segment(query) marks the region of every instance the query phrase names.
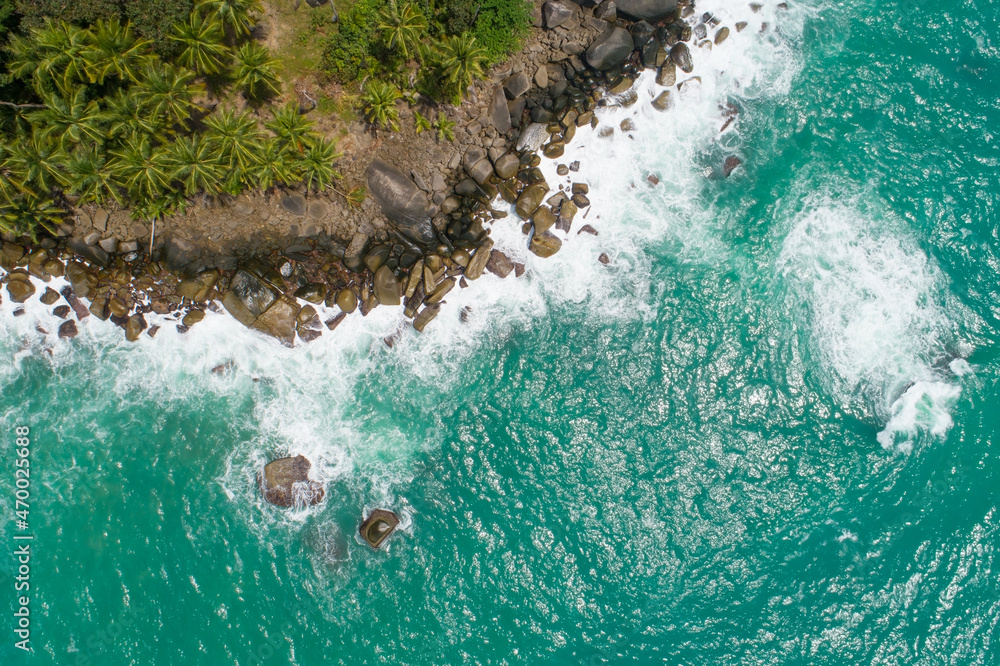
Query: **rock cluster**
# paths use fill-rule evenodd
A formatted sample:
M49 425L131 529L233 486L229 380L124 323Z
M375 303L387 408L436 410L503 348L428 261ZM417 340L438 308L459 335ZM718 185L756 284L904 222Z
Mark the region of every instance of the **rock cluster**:
M325 496L324 484L308 479L308 473L312 465L304 456L300 456L282 458L269 462L258 475L258 487L264 498L270 503L283 508L314 505L322 501Z

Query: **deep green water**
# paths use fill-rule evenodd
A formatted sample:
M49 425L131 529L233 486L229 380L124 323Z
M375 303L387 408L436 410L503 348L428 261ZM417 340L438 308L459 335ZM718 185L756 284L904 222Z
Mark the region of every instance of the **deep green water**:
M55 329L40 305L17 319L6 297L1 312L0 425L3 440L0 509L13 516L14 426L31 426L32 655L15 650L10 614L0 623L2 664L1000 664L1000 562L997 357L1000 38L1000 6L986 2L850 2L750 12L743 3L704 4L751 26L698 63L704 90L664 116L642 104L606 115L606 126L635 114L633 139L582 137L575 148L593 192L595 237L574 235L555 259L533 262L520 282L485 278L456 296L423 337L408 330L390 351L380 340L398 324L393 313L376 311L307 348L284 349L220 317L210 317L182 338L168 331L134 346L109 326L89 320L72 344L35 331ZM301 452L312 458L329 498L311 511L286 512L261 504L252 479L266 459ZM360 516L375 507L392 508L405 519L386 551L373 553L355 537ZM719 135L721 100L741 109L735 130ZM716 177L724 156L735 153L745 162L729 179ZM512 223L494 232L503 247L522 242ZM2 552L14 551L15 526L4 519ZM9 577L1 588L14 607Z

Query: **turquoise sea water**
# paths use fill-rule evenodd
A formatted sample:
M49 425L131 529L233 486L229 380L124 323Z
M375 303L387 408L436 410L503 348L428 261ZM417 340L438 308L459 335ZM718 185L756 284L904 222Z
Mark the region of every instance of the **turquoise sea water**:
M455 296L423 336L407 328L391 350L381 342L399 326L399 313L379 309L307 347L287 349L213 315L182 337L169 331L135 345L108 324L87 320L72 343L54 340L54 319L37 302L16 319L6 297L0 311L3 552L14 551L14 426L31 426L32 655L15 650L10 613L0 625L0 664L997 664L1000 660L1000 469L995 441L1000 421L997 354L1000 83L1000 7L987 2L796 3L786 10L713 0L698 6L750 26L710 54L696 53L702 85L664 116L647 107L651 82L640 82L640 104L604 113L605 127L632 117L637 129L608 138L582 135L563 161L579 158L595 204L558 255L542 262L527 255L515 223L494 230L499 245L529 260L529 273L519 281L485 277ZM323 505L290 513L261 503L254 474L270 457L306 454L329 491ZM376 506L394 509L404 520L384 551L373 552L355 536L360 517ZM730 153L745 162L728 180L718 174ZM737 122L720 135L726 102L740 110ZM582 222L594 225L600 236L575 235ZM15 604L10 577L2 593Z

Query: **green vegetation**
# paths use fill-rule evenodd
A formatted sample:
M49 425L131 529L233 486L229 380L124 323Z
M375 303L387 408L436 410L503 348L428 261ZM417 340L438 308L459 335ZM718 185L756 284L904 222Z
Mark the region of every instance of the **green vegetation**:
M392 82L404 90L413 68L417 68L421 91L436 100L457 103L475 78L482 76L486 68L503 59L516 49L531 25L531 3L526 0L359 0L341 18L339 31L329 38L324 59L325 70L342 82L348 84L372 78Z
M399 130L398 122L399 114L396 103L400 96L399 90L393 84L375 80L365 84L361 98L364 112L370 123L375 127Z
M330 188L339 175L332 165L340 156L334 142L319 136L294 103L271 110L274 118L262 126L252 112L235 108L232 102L210 105L205 95L210 76L213 91L239 93L255 108L280 93L276 62L266 48L248 38L260 4L253 0L203 0L164 34L176 50L170 59L155 53L153 43L112 12L116 2L75 2L72 15L97 17L85 28L44 15L37 27L10 36L4 51L11 84L4 88L0 106L0 230L34 236L40 229L51 231L67 213L69 203L115 203L129 208L137 219L150 219L184 209L190 198L302 183L314 191ZM42 1L39 6L54 8L56 4ZM22 24L33 16L21 13Z

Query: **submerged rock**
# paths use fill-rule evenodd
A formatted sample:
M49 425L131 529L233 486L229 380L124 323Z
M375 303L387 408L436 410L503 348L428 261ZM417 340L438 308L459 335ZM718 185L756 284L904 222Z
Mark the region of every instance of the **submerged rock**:
M308 473L312 463L303 456L288 457L275 460L267 464L258 476L258 486L265 499L272 504L286 508L298 505L307 506L317 504L325 498L325 490L322 484L308 479Z
M382 509L376 509L363 521L359 528L360 536L371 546L377 550L393 532L396 528L400 521L397 515L390 511Z

